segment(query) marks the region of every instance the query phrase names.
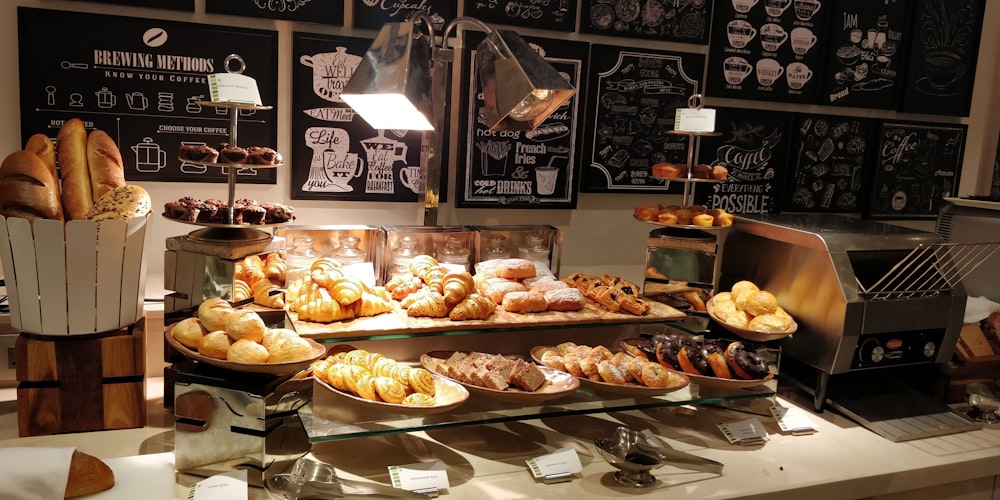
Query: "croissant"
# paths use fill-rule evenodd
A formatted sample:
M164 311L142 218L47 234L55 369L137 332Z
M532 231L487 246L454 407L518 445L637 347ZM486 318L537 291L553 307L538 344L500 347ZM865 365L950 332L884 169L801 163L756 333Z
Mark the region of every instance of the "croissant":
M407 310L408 317L423 317L442 318L448 316L448 311L444 301L444 297L437 292L431 291L423 295L412 304Z
M362 282L363 287L365 292L376 296L386 301L392 300L389 292L384 287L374 286L370 286L366 283Z
M281 288L277 285L267 280L262 280L254 284L253 291L254 303L258 305L275 309L283 309L285 305L285 301L282 293L280 293Z
M391 297L396 300L400 300L420 290L424 285L421 279L411 274L406 274L398 276L403 280L391 289L387 283L386 290L391 291Z
M361 298L364 288L360 281L352 278L341 278L332 282L329 287L332 297L340 304L346 306L356 301Z
M431 268L438 267L440 262L428 255L417 255L411 259L408 265L409 270L413 275L420 276L426 269Z
M306 295L311 284L311 278L307 275L305 275L300 278L288 283L286 289L285 299L289 306L289 310L295 311L296 304L300 296Z
M467 272L461 273L453 273L445 275L442 281L442 293L449 308L453 307L464 299L466 296L475 291L475 285L471 274Z
M449 318L456 321L467 320L481 320L486 319L492 314L496 307L496 304L488 298L477 293L471 293L455 306L449 314Z
M313 262L310 268L310 275L313 281L321 286L329 288L330 283L337 279L343 277L343 273L340 264L334 260L326 257L322 257Z
M355 317L369 317L392 311L392 305L390 301L383 298L367 292L363 292L359 300L355 301L352 305Z
M310 299L299 311L299 319L316 322L328 323L341 320L352 319L354 316L354 310L349 307L343 307L331 297L328 290L322 287L316 287L310 295Z
M250 285L264 278L263 262L258 255L250 255L234 264L234 275L237 279L241 279Z
M251 291L249 286L246 282L241 279L235 279L233 285L232 301L238 301L245 300L251 296Z
M426 268L421 274L417 274L425 284L429 287L440 293L443 291L443 279L448 274L445 269L439 266Z
M281 283L285 281L286 277L287 266L285 260L279 257L275 258L271 258L270 255L277 255L275 252L269 255L264 267L264 274L266 279L274 282Z
M431 293L436 293L431 289L427 287L423 287L416 292L411 294L404 297L399 301L401 306L405 309L409 308L414 302Z

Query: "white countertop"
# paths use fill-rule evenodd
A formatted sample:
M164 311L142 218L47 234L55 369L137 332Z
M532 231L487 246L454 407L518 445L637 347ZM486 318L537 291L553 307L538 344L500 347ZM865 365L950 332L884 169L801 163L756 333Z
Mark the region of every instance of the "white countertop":
M733 422L753 416L742 411L712 407L683 407L593 415L572 416L315 444L313 454L337 466L339 476L389 483L386 466L441 459L447 466L451 487L441 498L606 498L655 497L799 499L806 495L811 500L868 497L917 490L916 498L942 498L933 487L950 483L947 490L1000 491L994 476L1000 474L1000 427L894 444L833 412L807 413L819 432L803 436L783 435L772 418L760 417L770 435L763 445L747 447L729 444L715 426L720 422ZM149 384L149 426L139 429L17 438L16 407L12 389L0 390L0 446L74 446L103 459L173 450L173 434L169 415L162 407L162 380L153 378ZM722 476L690 472L668 465L653 472L659 481L654 487L642 490L621 488L612 479L613 468L595 453L592 439L609 436L618 425L653 431L675 449L726 464ZM545 454L564 446L577 448L584 472L570 482L547 485L532 479L523 460ZM801 394L783 391L779 403L808 408L810 403ZM186 487L202 478L178 473L175 495L184 499ZM265 491L251 487L250 499L267 499ZM754 405L759 409L768 405L759 399ZM961 498L992 498L972 495Z

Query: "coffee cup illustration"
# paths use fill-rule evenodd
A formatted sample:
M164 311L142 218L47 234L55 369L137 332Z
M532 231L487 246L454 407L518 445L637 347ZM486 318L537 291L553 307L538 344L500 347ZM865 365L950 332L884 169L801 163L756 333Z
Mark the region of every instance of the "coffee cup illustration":
M423 181L423 177L420 166L407 166L400 169L399 178L403 185L415 193L419 194L424 189Z
M313 69L313 90L316 95L331 102L342 102L340 94L362 60L362 57L346 53L346 47L336 47L336 52L321 53L310 55L304 55L300 57L300 63Z
M744 14L750 11L758 2L758 0L732 0L733 7L736 12Z
M735 56L726 58L723 63L724 69L724 75L726 80L729 84L736 85L741 84L746 77L753 71L753 66L744 58Z
M732 20L727 25L727 32L730 45L735 48L743 48L756 36L757 31L749 22L742 20Z
M360 177L363 171L364 162L356 153L346 153L342 151L334 150L325 150L321 152L323 169L334 191L345 192L353 191L353 187L349 184L352 178Z
M785 71L786 78L789 88L794 89L800 89L813 77L813 72L806 64L799 62L795 62L788 65Z
M765 0L765 10L769 16L774 17L780 17L788 8L791 4L791 0Z
M770 86L784 73L784 68L776 59L766 58L758 61L756 65L756 71L758 82L763 86Z
M761 27L760 32L760 39L762 47L766 51L773 52L777 51L780 47L789 37L789 33L785 31L783 27L777 24L769 23Z
M535 173L537 189L538 194L543 196L554 195L558 177L559 169L553 166L541 166L535 168Z
M815 14L820 10L821 4L819 0L794 0L794 11L797 18L802 21L810 21Z
M966 66L962 62L961 57L953 52L945 50L934 50L927 52L924 59L926 72L928 81L933 89L938 90L944 89L956 81L963 76L966 70Z
M792 30L790 36L792 49L795 54L800 55L804 55L815 45L817 38L809 28L803 27L797 27Z

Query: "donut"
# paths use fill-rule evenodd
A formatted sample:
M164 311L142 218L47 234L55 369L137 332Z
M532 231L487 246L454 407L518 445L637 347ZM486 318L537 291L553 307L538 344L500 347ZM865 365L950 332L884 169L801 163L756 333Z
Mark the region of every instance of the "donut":
M682 349L686 347L695 348L696 344L691 338L685 335L674 335L666 338L666 341L656 344L655 358L664 366L681 369L679 362L679 354Z
M707 353L706 359L715 377L727 379L731 379L732 375L728 365L727 359L717 345L713 344L705 344L702 349L703 351Z
M732 342L727 347L725 351L725 356L734 375L739 378L748 380L761 379L765 378L769 373L769 367L767 361L761 356L755 352L750 351L740 342Z
M677 354L678 364L683 372L696 375L707 375L711 376L712 371L707 359L708 354L705 349L694 346L683 346Z

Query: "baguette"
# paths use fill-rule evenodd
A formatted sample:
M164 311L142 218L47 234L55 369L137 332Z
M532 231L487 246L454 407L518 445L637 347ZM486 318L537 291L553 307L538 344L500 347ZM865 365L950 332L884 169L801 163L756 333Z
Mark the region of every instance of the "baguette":
M64 123L57 137L56 150L57 158L62 180L62 202L67 220L79 220L84 219L86 214L94 202L92 186L87 165L87 132L82 121L77 118L72 118Z
M122 158L119 149L111 137L102 130L95 130L89 133L87 141L87 164L92 191L92 197L95 202L107 193L126 185Z
M95 457L74 449L71 460L65 493L65 498L73 498L91 494L111 489L115 483L114 473L109 466L99 459Z
M51 139L44 134L37 133L31 136L27 142L24 149L35 153L45 164L49 169L53 178L58 179L58 174L56 168L56 155L55 146Z
M0 165L0 214L10 217L20 217L33 221L40 218L45 219L63 220L64 215L58 193L58 182L41 159L33 153L26 151L18 151L8 155Z

